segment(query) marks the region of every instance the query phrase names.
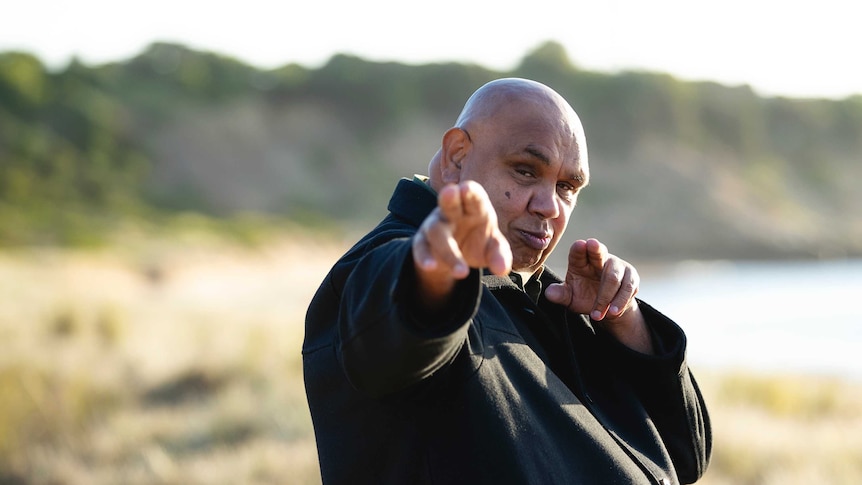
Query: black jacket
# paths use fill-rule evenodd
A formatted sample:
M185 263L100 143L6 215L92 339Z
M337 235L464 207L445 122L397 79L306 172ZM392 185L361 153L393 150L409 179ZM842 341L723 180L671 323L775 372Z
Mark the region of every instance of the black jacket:
M647 305L641 304L660 355L648 356L632 351L596 327L585 316L573 314L539 296L536 303L510 279L474 272L457 285L457 303L444 315L417 315L409 291L414 279L410 238L437 203L433 193L416 181L401 180L389 204L390 214L334 266L314 296L307 314L303 356L306 391L314 426L324 484L581 484L692 483L704 473L711 449L711 430L705 404L685 362L685 336L680 327ZM544 287L559 279L546 270L540 278Z

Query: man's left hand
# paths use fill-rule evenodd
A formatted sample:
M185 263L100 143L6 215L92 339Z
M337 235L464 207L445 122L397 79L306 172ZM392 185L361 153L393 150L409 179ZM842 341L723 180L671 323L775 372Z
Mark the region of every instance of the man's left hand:
M572 312L589 315L595 322L601 322L602 326L624 344L635 350L645 353L653 353L652 341L645 321L635 298L639 289L640 279L635 267L618 257L609 253L607 247L596 239L576 240L570 248L566 276L563 283L549 285L545 294L549 301L566 306Z

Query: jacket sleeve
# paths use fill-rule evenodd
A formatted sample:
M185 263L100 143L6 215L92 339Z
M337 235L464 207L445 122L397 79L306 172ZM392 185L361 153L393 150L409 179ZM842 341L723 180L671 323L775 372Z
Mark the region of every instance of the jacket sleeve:
M698 386L686 363L686 338L682 329L674 322L644 302L638 301L652 333L657 355L652 356L639 353L626 347L608 334L602 334L603 346L610 351L615 372L629 382L635 391L653 422L670 454L681 483L693 483L705 473L711 453L712 445L711 425L705 402Z
M468 325L477 310L481 288L480 272L474 269L467 278L457 283L452 304L443 312L433 315L418 314L414 300L416 280L410 238L400 238L391 240L370 250L357 260L345 281L338 314L338 339L337 352L347 379L358 390L374 397L381 397L404 389L432 375L454 359L466 338Z

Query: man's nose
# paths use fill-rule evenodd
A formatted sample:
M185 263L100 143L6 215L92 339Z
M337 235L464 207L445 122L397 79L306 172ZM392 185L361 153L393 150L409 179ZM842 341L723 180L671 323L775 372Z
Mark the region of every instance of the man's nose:
M560 215L560 209L559 202L556 191L556 184L549 188L547 187L538 188L533 194L530 201L529 210L543 219L554 219Z

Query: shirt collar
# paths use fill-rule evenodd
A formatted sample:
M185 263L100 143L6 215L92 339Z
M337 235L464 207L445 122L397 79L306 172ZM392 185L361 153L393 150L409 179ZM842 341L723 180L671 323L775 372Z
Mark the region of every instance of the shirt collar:
M543 285L541 279L540 280L544 268L540 268L540 270L535 273L524 283L520 274L513 272L509 274L509 278L523 291L529 296L534 303L537 303L542 293Z
M535 302L537 302L542 292L544 287L558 280L554 274L543 266L524 284L520 275L514 272L506 276L499 276L486 273L482 278L483 284L492 291L506 288L518 290L527 294Z
M414 183L421 185L431 192L435 197L439 194L431 187L429 182L430 178L427 176L418 174L414 174L413 179Z

